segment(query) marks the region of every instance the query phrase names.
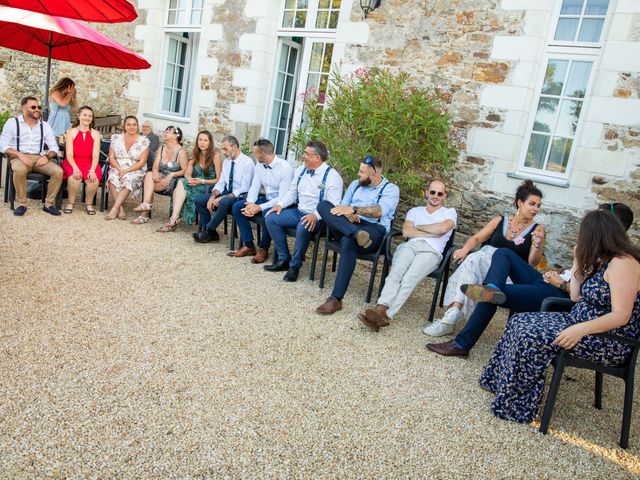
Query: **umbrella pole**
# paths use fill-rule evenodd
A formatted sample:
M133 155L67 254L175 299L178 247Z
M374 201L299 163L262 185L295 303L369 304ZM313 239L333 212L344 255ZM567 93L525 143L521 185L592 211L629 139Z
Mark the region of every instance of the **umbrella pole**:
M52 54L52 33L49 34L49 39L47 47L48 47L47 67L46 76L46 81L44 99L45 109L44 107L43 116L45 120L48 120L49 114L49 94L48 94L50 83L51 66Z

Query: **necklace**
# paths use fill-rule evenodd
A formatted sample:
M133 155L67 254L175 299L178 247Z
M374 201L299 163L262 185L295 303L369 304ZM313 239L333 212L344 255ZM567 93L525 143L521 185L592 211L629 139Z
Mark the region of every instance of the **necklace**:
M515 216L510 219L508 229L508 233L510 236L510 240L512 240L516 238L529 224L528 222L521 223L515 227L513 225L515 222Z

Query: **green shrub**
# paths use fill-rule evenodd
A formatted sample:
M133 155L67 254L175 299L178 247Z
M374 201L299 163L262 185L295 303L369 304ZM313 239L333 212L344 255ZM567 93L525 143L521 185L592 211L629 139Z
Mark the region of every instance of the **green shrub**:
M7 120L12 117L11 113L9 111L5 111L5 112L0 113L0 132L1 132Z
M334 74L329 81L326 96L326 105L317 105L325 100L313 92L306 92L304 100L304 119L301 127L292 136L293 149L297 152L302 152L306 143L312 139L323 141L329 150L329 162L339 170L346 182L353 180L356 176L361 159L368 155L382 158L386 177L398 185L404 199L421 196L426 178L443 175L453 162L457 153L449 141L450 128L446 105L441 91L435 88L424 88L413 85L409 74L392 72L386 69L361 69L350 75Z

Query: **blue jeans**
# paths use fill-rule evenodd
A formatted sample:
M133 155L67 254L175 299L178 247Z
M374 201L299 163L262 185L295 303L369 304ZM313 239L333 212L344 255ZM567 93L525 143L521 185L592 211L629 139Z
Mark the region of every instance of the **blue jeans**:
M545 282L541 274L510 249L500 248L495 251L493 255L490 268L483 282L485 285L491 283L500 289L506 296L506 302L500 306L520 312L538 312L543 300L548 297L561 297L568 298L568 294L561 290ZM480 302L473 311L466 325L454 339L458 347L469 350L475 345L491 320L497 309L497 305L485 302ZM514 284L506 284L507 276L511 279Z
M333 215L329 212L334 206L330 201L321 201L317 208L323 219L335 235L336 239L340 241L340 259L333 290L331 296L340 300L344 297L354 271L358 254L375 252L383 241L387 231L380 224L363 221L360 223L351 223L346 217ZM361 230L368 232L372 243L369 247L365 249L357 245L354 235Z
M255 215L254 217L246 217L241 211L246 205L246 200L241 200L232 205L232 212L240 233L240 241L249 248L254 248L253 233L250 221L250 218L252 218L259 222L264 222L264 217L270 209L264 211ZM261 238L259 244L259 248L267 250L271 242L271 238L266 227L263 226ZM267 202L266 196L259 196L254 204L259 205Z
M290 267L300 268L311 240L320 229L322 223L318 221L313 231L307 230L300 222L301 218L306 215L296 208L289 208L281 210L280 214L273 213L265 218L265 225L273 241L276 251L277 261L290 261ZM295 239L293 256L292 258L287 245L286 228L296 228L296 235Z
M216 209L213 218L207 207L207 203L211 195L207 193L194 197L194 203L200 219L200 225L202 229L207 230L215 231L218 226L223 222L230 211L234 203L240 201L240 199L233 197L226 197L221 200ZM225 196L225 193L220 194Z

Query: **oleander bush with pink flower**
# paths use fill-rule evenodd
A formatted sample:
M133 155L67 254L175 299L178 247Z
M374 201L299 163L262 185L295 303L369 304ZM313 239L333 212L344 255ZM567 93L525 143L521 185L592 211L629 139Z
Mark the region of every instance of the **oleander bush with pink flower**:
M312 139L323 141L328 147L331 164L338 169L346 181L351 181L356 176L361 159L368 155L382 158L386 177L398 185L405 199L421 196L425 181L430 177L444 175L458 154L450 141L451 132L445 92L437 87L417 87L408 73L375 68L371 69L362 68L350 75L333 74L328 84L324 106L318 104L325 99L312 92L304 94L304 119L301 127L292 135L292 146L298 152L302 152L306 143Z

